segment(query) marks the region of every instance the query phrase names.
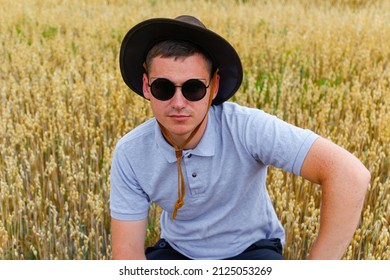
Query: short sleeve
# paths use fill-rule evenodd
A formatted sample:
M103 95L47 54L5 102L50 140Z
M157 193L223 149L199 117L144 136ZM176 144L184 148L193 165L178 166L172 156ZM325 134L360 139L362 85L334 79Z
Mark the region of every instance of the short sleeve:
M310 130L300 128L290 124L276 117L259 110L253 110L248 118L243 132L245 145L248 150L255 159L266 165L271 165L299 175L305 158L311 146L319 136Z
M148 196L139 185L131 165L131 159L126 153L124 145L118 146L115 149L112 161L110 179L110 205L111 217L120 220L141 220L147 217L150 203L150 200Z

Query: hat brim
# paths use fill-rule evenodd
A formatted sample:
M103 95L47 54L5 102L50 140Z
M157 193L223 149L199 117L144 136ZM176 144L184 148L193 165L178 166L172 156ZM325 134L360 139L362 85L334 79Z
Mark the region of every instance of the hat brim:
M232 97L241 85L243 73L241 61L235 49L223 38L217 34L207 29L188 23L172 19L164 18L154 18L142 22L130 29L123 39L121 47L119 60L121 73L124 81L131 90L144 97L143 92L142 77L145 72L143 65L148 51L157 43L166 40L181 40L190 42L200 47L207 52L213 61L214 67L218 67L220 78L219 90L217 95L213 102L214 105L218 105Z

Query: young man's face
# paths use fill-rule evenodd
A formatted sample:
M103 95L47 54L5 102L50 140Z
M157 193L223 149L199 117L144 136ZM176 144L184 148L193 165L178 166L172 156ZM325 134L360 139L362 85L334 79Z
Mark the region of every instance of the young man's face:
M207 112L211 90L213 87L213 100L218 90L219 77L217 76L214 88L211 83L210 73L203 55L196 54L191 56L183 58L165 58L159 57L153 58L149 71L149 77L144 73L143 80L143 90L145 98L150 100L153 113L157 120L165 127L176 144L180 146L202 120ZM152 94L149 85L159 78L164 78L169 80L177 86L181 86L186 81L192 79L197 79L202 81L206 86L211 84L206 90L206 94L200 101L189 101L183 96L181 87L176 87L175 94L171 99L164 101L156 99ZM207 121L205 120L198 132L189 146L182 148L191 148L198 143L205 129Z

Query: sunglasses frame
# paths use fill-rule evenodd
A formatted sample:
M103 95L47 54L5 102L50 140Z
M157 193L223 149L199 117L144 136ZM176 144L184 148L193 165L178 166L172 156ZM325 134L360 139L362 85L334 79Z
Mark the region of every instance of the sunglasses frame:
M204 84L201 79L189 79L186 81L181 85L176 85L170 80L166 78L156 78L152 83L148 84L149 87L152 95L157 99L161 101L167 101L171 99L175 94L176 90L177 87L181 88L181 92L185 99L191 102L194 102L202 100L204 98L211 83L211 79L208 85ZM161 96L156 96L154 92L153 91L153 84L157 81L165 81L170 83L169 87L170 86L174 86L174 90L171 94L170 92L170 97L166 99L162 98L159 97ZM189 82L194 82L194 81L198 82L204 86L204 92L201 98L198 99L194 99L190 97L185 89L183 92L183 87Z

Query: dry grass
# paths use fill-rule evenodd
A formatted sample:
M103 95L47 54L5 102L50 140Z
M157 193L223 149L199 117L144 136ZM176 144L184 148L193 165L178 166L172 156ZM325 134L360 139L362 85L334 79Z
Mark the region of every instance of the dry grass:
M389 259L390 203L389 180L390 130L390 75L389 71L390 51L389 1L334 0L330 1L196 1L113 1L84 0L22 1L0 0L0 127L0 259L110 259L109 190L109 168L114 145L121 136L151 116L148 104L127 89L120 76L117 59L120 43L126 31L137 22L150 17L174 17L188 12L199 17L212 29L223 35L236 47L242 58L246 72L242 88L233 99L241 104L261 108L297 125L311 129L353 152L371 170L372 180L360 224L344 258L349 259ZM279 216L286 229L287 241L284 255L290 259L301 259L305 257L317 231L321 192L319 187L276 169L270 169L269 191ZM148 233L148 243L154 242L159 230L154 218L160 213L154 205Z

